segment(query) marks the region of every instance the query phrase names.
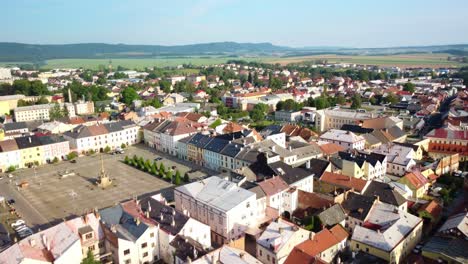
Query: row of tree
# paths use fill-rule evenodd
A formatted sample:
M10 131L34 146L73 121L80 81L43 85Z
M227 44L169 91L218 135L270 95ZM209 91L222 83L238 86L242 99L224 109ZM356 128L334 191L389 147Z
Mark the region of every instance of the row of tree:
M12 83L14 84L4 83L0 84L0 95L5 95L22 94L28 96L36 96L49 95L50 93L45 84L38 80L31 81L24 79L16 80Z
M181 185L182 181L187 182L190 180L186 173L182 179L179 169L174 172L172 169L166 169L163 163L158 164L156 161L152 162L148 159L145 160L141 157L137 157L135 154L131 159L127 155L124 160L124 163L149 173L153 175L164 179L167 181L171 182L176 185Z

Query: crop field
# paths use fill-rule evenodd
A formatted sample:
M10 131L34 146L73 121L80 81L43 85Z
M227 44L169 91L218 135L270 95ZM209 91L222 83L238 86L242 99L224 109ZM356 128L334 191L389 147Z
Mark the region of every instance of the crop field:
M285 65L292 63L313 62L317 60L326 60L330 63L343 63L373 65L384 66L397 66L402 68L419 67L455 67L468 66L465 62L465 64L447 60L448 54L438 54L425 53L421 54L413 54L391 55L372 56L362 55L353 56L349 55L337 55L333 54L327 55L317 55L294 57L274 57L270 56L260 57L221 57L217 56L207 57L199 57L151 58L145 58L137 59L133 58L123 59L112 59L112 64L114 69L120 66L131 69L136 69L141 70L147 67L173 67L184 64L192 64L196 66L217 64L224 63L231 59L269 63L278 63ZM40 67L43 69L68 68L76 68L97 69L101 66L107 66L109 63L109 59L54 59L47 60L45 64ZM9 66L25 64L30 64L30 62L0 62L0 66ZM185 69L186 73L194 73L194 70L189 69Z
M466 64L446 60L449 54L435 54L426 53L422 54L415 54L393 55L372 56L358 55L360 56L338 55L320 55L296 57L279 58L270 60L270 62L285 65L291 63L298 63L319 60L326 60L330 63L343 63L360 64L386 66L397 66L402 68L419 67L458 67L468 65Z

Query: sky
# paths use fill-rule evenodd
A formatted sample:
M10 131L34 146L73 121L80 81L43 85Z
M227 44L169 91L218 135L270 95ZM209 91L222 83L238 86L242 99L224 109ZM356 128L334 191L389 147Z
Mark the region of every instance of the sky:
M1 5L2 13L0 20L2 27L0 31L0 42L15 42L39 44L90 43L110 43L176 45L228 41L257 43L268 42L278 45L295 47L328 46L351 47L361 48L449 44L468 44L468 0L393 0L389 1L361 0L227 0L50 0L4 0Z

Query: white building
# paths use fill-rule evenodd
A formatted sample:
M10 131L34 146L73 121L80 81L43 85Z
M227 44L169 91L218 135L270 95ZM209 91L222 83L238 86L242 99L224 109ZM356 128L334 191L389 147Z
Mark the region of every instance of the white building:
M94 102L92 101L88 101L88 102L79 100L81 101L74 102L75 112L78 115L89 115L94 113Z
M46 120L50 120L50 112L52 108L54 108L55 104L44 104L40 105L34 105L30 106L18 107L14 109L14 114L16 122L29 121ZM69 103L63 103L59 105L62 110L67 112L68 117L76 117L74 105Z
M366 142L364 138L364 137L354 134L353 132L335 129L331 129L331 130L326 132L320 136L320 140L340 145L346 149L353 149L360 150L364 149L365 143Z
M279 121L296 122L300 121L302 117L301 111L294 111L278 110L280 111L275 111L275 120Z
M121 121L103 124L99 124L88 126L81 125L63 134L63 137L70 142L70 147L72 151L76 151L80 153L91 150L100 151L104 149L108 146L112 149L119 147L123 144L127 146L138 143L140 140L138 135L139 131L139 128L133 121L127 120L125 121Z
M323 110L318 110L315 117L316 127L320 133L321 132L326 131L330 129L339 129L345 124L355 124L360 121L373 118L374 117L372 114L368 113L359 112L351 110L335 109L325 109Z
M382 145L377 148L372 150L372 152L381 154L387 156L387 173L394 175L401 176L405 175L407 172L411 171L411 169L416 163L414 159L415 155L413 148L395 144L391 143L387 143L389 144Z
M198 182L195 182L179 187L174 190L176 209L183 211L185 210L195 219L210 226L212 233L212 242L219 245L230 240L234 240L240 238L248 227L257 225L257 205L256 194L239 187L234 183L220 178L216 175Z

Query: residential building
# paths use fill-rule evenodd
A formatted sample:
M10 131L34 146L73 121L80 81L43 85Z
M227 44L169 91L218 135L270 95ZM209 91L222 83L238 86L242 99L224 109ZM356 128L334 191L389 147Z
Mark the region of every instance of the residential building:
M409 172L416 163L414 159L415 152L414 152L413 148L395 144L389 143L380 146L372 150L372 153L376 153L388 156L387 157L387 173L398 176L402 176Z
M182 211L186 211L195 219L211 227L212 235L212 243L220 245L232 239L233 240L240 238L248 227L256 225L257 221L257 205L256 194L252 192L239 187L234 183L220 178L215 175L206 179L181 186L176 188L174 192L176 209Z
M421 240L423 220L394 206L380 202L377 202L370 211L365 223L354 228L352 235L350 247L352 251L362 251L380 258L391 263L401 263L405 258Z
M345 228L350 232L357 226L362 226L365 222L368 216L369 212L375 203L376 199L375 197L371 197L362 195L352 192L345 192L345 200L340 204L346 213L347 217L346 218Z
M316 113L315 124L318 131L321 132L327 131L331 129L339 129L345 124L358 124L360 121L374 118L372 114L349 110L337 109L326 109L322 110L318 110Z
M339 225L335 225L330 229L325 228L321 231L313 235L312 238L305 241L296 246L291 252L284 264L291 264L306 263L305 260L310 259L318 262L306 262L309 263L334 263L334 260L337 254L345 249L347 240L349 235L343 227Z
M265 264L283 264L295 246L311 238L313 233L310 232L282 219L278 219L277 222L270 223L265 230L257 240L257 253L256 258Z
M19 107L14 108L14 115L16 122L28 121L41 120L50 120L50 111L54 108L56 104L44 104L40 105L36 105ZM70 117L74 117L76 115L74 105L69 103L58 104L63 111L67 111L67 115Z
M364 191L362 195L374 198L377 197L381 202L389 204L395 206L401 210L406 211L408 207L407 206L407 200L397 191L393 188L390 184L376 181L371 181L368 185Z
M322 140L331 143L337 144L341 146L346 149L350 149L363 150L365 146L365 139L361 136L356 135L352 132L348 131L333 129L331 129L320 136L320 140Z
M158 228L145 221L140 217L136 217L125 211L124 204L119 204L113 207L103 209L99 211L101 218L102 226L106 240L105 245L108 251L112 253L112 259L113 263L125 264L136 263L150 263L160 258L158 249L159 243L158 232Z
M287 183L283 181L280 177L273 177L260 182L258 184L267 197L267 203L266 205L277 210L279 215L280 215L285 211L284 206L284 200L285 192L288 191L289 187ZM291 213L293 211L288 211Z
M315 188L317 192L326 193L332 193L336 191L341 189L346 191L348 190L352 190L355 192L362 194L368 186L370 182L366 180L357 178L350 176L329 172L324 172L320 178Z
M15 139L10 139L6 140L0 141L0 170L1 172L5 172L11 167L15 169L22 168L23 166L21 155L21 151L19 149Z
M362 178L368 180L378 180L382 181L386 174L387 168L387 158L384 154L374 153L358 152L356 151L351 153L347 152L339 152L338 155L341 160L341 174L357 178Z
M297 122L301 120L302 116L302 115L301 111L297 111L277 110L279 111L275 111L275 120L280 121L293 122Z
M236 264L240 263L251 264L261 264L261 262L257 259L243 250L233 247L224 245L220 248L210 252L203 256L193 261L192 260L192 264L215 264L219 263L228 264Z
M458 153L461 161L468 160L468 130L452 130L448 128L439 128L431 131L424 137L429 139L428 153L433 159L438 159Z
M104 150L107 147L114 149L123 145L129 146L137 143L140 141L139 132L139 127L132 121L128 120L126 121L120 121L88 126L80 125L71 130L64 133L63 137L70 142L70 149L79 153L86 152L90 150L97 152Z
M408 173L399 180L397 181L404 184L409 187L412 191L414 199L415 198L422 198L426 193L429 187L429 182L427 178L418 170L413 170L412 172Z
M93 114L95 110L93 101L84 101L80 100L74 103L73 103L75 110L75 114L78 115L89 115Z

